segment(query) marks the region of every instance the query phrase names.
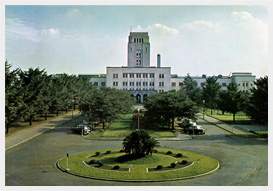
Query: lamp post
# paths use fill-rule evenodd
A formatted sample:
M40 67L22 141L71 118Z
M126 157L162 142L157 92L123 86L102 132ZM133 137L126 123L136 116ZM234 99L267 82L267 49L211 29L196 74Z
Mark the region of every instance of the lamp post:
M67 152L67 169L65 170L69 171L70 169L68 167L68 160L69 154Z
M74 105L74 99L72 99L72 105L73 103L72 108L72 117L73 119L73 115Z
M138 131L139 129L139 104L138 106Z
M204 120L204 116L205 104L205 100L203 100L203 118Z

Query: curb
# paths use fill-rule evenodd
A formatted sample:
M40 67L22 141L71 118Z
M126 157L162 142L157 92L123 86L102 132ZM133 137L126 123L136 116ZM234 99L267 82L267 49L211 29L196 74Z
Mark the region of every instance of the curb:
M140 182L138 183L145 182L160 182L175 181L191 179L200 177L214 173L216 171L221 168L219 161L217 160L218 165L217 166L215 169L205 173L193 176L181 178L170 179L158 180L129 180L111 179L101 178L86 176L73 173L68 171L64 169L59 166L59 160L63 159L64 157L60 158L55 164L58 169L65 173L75 176L83 178L98 180L110 181L117 182Z

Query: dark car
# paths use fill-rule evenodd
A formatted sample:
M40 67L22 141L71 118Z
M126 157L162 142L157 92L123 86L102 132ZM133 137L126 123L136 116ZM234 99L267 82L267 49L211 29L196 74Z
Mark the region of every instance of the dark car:
M89 134L91 132L91 128L89 126L81 124L77 125L79 126L73 127L71 129L73 133L77 133L85 135Z
M185 129L184 128L184 132L190 134L205 134L206 129L201 128L201 126L195 125L189 127Z

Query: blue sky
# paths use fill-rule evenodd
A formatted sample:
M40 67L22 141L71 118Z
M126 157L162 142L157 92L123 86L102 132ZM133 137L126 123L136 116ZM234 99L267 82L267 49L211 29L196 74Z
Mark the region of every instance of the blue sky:
M258 77L268 75L268 12L266 6L250 6L246 5L226 6L189 6L170 6L109 6L105 5L91 6L84 5L80 6L44 6L5 5L5 57L15 68L19 67L24 70L31 67L45 69L49 73L88 74L95 74L106 73L106 66L127 66L127 42L131 27L133 32L144 31L149 32L151 47L151 65L156 67L156 55L161 53L162 66L168 66L172 68L172 73L184 76L188 73L192 76L205 74L210 75L228 75L232 72L251 72Z

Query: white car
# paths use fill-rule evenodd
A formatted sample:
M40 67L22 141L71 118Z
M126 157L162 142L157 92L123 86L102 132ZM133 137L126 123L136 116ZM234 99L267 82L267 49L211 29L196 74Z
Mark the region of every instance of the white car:
M89 134L91 131L90 127L86 126L88 125L79 124L78 126L74 127L71 128L72 132L77 133L79 133L85 135Z

